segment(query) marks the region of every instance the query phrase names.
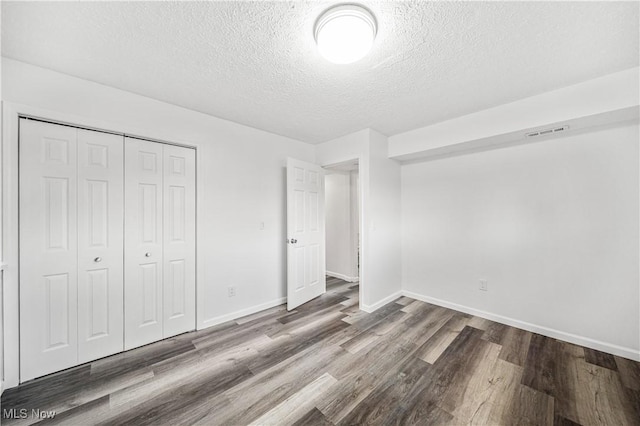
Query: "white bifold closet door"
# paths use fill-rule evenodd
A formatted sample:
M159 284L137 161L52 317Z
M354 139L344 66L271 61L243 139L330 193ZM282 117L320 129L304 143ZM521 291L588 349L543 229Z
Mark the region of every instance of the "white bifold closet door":
M80 364L124 350L123 264L124 248L123 238L124 228L124 207L123 180L124 176L123 151L123 136L78 129L78 304L78 360Z
M196 240L196 179L195 150L171 145L163 145L164 152L163 183L164 220L163 239L163 339L172 336L195 329L196 299L195 278Z
M125 138L125 348L129 349L195 329L195 150L132 138Z
M123 347L123 226L122 215L123 137L31 120L20 119L20 324L21 382L121 351Z

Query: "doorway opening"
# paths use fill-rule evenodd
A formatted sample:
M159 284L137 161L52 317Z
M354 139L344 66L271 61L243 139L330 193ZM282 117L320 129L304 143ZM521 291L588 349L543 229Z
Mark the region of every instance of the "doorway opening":
M348 298L341 303L358 311L360 303L360 270L361 266L360 255L360 221L361 213L359 168L358 159L325 167L325 228L326 242L325 246L326 254L326 291L336 293Z

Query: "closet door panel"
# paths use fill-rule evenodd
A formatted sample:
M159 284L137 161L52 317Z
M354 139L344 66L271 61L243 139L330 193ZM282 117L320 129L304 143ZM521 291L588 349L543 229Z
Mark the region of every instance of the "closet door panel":
M124 347L123 320L124 315L123 298L123 278L124 190L123 186L124 172L123 136L78 129L78 244L79 248L78 265L79 276L78 295L78 316L79 362L82 363L122 351Z
M163 148L161 144L125 137L125 303L125 349L129 349L163 339L163 290L162 286L163 270Z
M77 239L76 219L77 203L77 132L75 128L30 120L20 119L20 153L19 157L20 211L20 380L24 381L76 365L78 361L77 322Z
M164 239L163 243L164 253L164 301L164 338L195 329L195 208L196 202L195 198L196 190L195 150L176 146L164 145Z

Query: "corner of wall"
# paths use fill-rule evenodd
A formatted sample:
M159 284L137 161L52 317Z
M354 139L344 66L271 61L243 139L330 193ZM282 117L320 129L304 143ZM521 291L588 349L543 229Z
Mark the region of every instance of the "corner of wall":
M388 138L374 129L368 129L369 137L368 143L369 149L368 155L369 163L369 198L368 219L366 223L366 230L369 240L369 257L366 263L369 277L362 304L364 310L374 310L398 297L401 290L400 222L401 218L400 201L400 164L396 161L388 158Z

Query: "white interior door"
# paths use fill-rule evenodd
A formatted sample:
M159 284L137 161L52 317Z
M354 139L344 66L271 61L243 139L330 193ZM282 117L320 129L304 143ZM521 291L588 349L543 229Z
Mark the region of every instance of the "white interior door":
M163 339L162 279L163 275L163 144L126 137L124 146L125 156L125 298L125 350Z
M163 269L164 273L163 286L163 337L165 338L195 329L195 259L196 225L195 199L196 189L195 150L171 145L163 145L164 157L164 210Z
M123 236L124 232L123 225L124 212L123 201L123 136L78 129L78 319L78 352L79 364L123 351L123 332Z
M77 128L21 119L20 126L19 184L20 194L20 379L24 381L76 365L78 361L77 322L77 186Z
M287 162L287 272L287 308L290 310L326 292L325 263L325 225L324 196L324 171L320 166L289 158Z

